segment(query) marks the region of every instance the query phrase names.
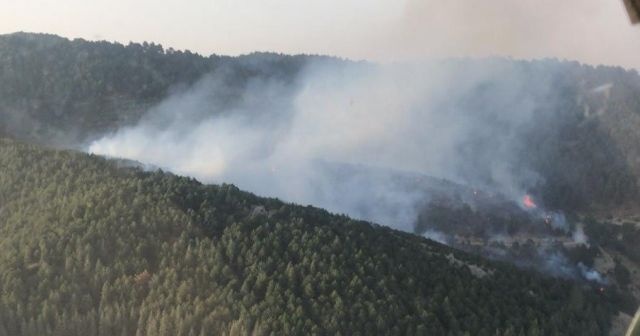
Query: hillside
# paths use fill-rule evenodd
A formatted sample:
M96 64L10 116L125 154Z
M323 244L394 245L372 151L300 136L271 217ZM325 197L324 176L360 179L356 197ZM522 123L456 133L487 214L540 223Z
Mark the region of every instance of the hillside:
M0 140L0 276L0 335L202 335L215 333L240 334L334 334L463 335L606 335L614 309L604 295L595 289L518 270L505 264L488 262L416 236L317 210L254 196L229 185L204 185L194 180L161 172L148 172L122 166L126 163L74 152L49 150L8 140Z
M0 131L27 140L63 146L73 146L122 126L134 124L150 106L159 102L172 92L183 90L192 85L204 75L215 71L226 72L234 75L226 76L225 91L217 93L216 98L232 104L250 78L277 78L290 79L311 57L268 54L254 54L237 58L213 55L206 57L186 51L167 49L153 43L131 43L124 45L105 42L91 42L80 39L71 41L54 35L21 33L0 36L0 116L2 120Z
M341 334L460 334L604 334L616 310L632 315L640 296L640 131L640 76L637 71L554 60L455 59L415 64L383 65L318 56L259 53L236 57L203 56L154 44L94 42L41 34L18 33L0 36L0 138L5 137L0 148L0 271L3 289L0 299L0 334L207 334L211 333ZM258 194L316 206L406 231L402 232L318 210L255 196L230 185L206 185L230 181ZM419 236L427 236L460 250L577 282L550 279L451 249ZM134 160L109 161L97 156L47 149L51 147L92 152ZM200 181L159 171L145 172L136 166L201 177ZM524 194L535 203L533 209L522 205Z
M522 137L516 141L508 138L509 150L527 155L512 158L504 173L515 175L531 172L534 182L526 185L549 208L593 213L600 217L611 215L623 221L633 220L639 193L640 177L640 139L637 130L640 126L640 77L636 71L612 67L597 67L553 60L522 61L490 60L453 60L437 64L436 68L449 73L446 83L439 84L448 99L433 107L451 114L473 112L472 122L482 128L458 144L455 174L463 180L495 187L494 151L504 145L500 141L514 131ZM51 35L16 33L0 37L0 134L37 143L82 149L93 141L123 128L136 125L151 109L175 94L187 94L204 79L215 78L214 85L203 92L205 108L193 115L186 112L182 118L192 120L191 128L224 111L242 110L249 101L254 115L262 115L266 120L262 123L272 123L286 115L291 102L273 102L282 98L293 100L300 89L303 74L310 64L331 64L332 68L351 69L357 66L374 69L376 65L355 63L326 57L300 55L294 56L260 53L237 57L212 55L207 57L150 43L121 45L116 43L69 40ZM512 131L505 128L503 117L527 106L534 102L532 119ZM253 96L255 85L277 83L276 96ZM488 70L500 75L467 84L477 73ZM270 127L288 127L290 120L285 120ZM487 139L486 134L502 135ZM276 115L265 115L271 108Z

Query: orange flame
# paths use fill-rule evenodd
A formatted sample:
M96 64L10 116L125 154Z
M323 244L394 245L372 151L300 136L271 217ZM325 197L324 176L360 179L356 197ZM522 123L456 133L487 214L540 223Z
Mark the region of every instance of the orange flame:
M523 204L525 208L530 209L536 208L537 206L530 195L525 195L523 198Z

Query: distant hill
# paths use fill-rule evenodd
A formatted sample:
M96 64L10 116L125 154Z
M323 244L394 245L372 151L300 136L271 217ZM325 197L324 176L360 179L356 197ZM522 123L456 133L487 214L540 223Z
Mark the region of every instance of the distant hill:
M213 55L206 57L186 51L165 49L160 45L152 43L131 43L127 45L105 42L91 42L80 39L70 40L53 35L24 33L0 35L0 115L3 121L0 125L0 130L22 139L64 146L71 146L124 125L130 125L139 119L149 106L159 102L172 91L186 88L208 73L223 69L233 75L227 76L226 89L217 96L232 103L249 78L266 77L294 78L294 74L312 57L258 53L237 58Z
M172 335L319 334L365 335L380 334L415 335L605 335L610 326L610 319L615 310L606 293L566 281L547 278L500 263L489 262L417 236L331 214L316 208L293 205L243 192L231 185L203 185L193 179L125 167L126 163L68 151L48 150L10 140L0 140L0 326L0 335Z

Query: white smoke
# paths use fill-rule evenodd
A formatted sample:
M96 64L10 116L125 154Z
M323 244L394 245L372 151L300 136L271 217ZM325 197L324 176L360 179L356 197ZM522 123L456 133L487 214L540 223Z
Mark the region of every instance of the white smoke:
M551 113L557 113L547 91L554 85L549 80L533 82L516 61L484 60L478 63L453 61L405 65L383 66L367 64L340 64L319 62L308 66L292 83L283 80L258 78L250 79L241 89L229 87L229 81L235 74L222 69L205 77L188 90L174 94L150 110L137 125L121 129L90 144L88 151L96 154L131 159L213 183L233 183L245 190L302 204L310 204L355 217L380 223L405 231L413 231L420 209L432 195L422 186L429 177L445 179L504 196L519 204L522 196L541 179L527 164L527 131L552 127L554 121L539 116L541 101ZM600 281L593 271L573 264L563 255L540 248L538 252L544 261L543 270L559 276L573 277L581 273L585 279ZM570 233L567 221L561 212L546 211L540 208L531 213L555 229ZM438 231L426 230L425 237L444 243L450 242L452 237ZM579 226L573 236L577 244L585 244L588 240Z
M557 252L558 251L549 252L544 249L537 250L540 255L541 255L544 262L542 266L544 271L555 276L567 278L573 278L575 275L575 266L569 261L565 255Z
M565 232L569 232L569 226L567 222L566 217L563 212L554 211L550 211L552 212L548 212L548 216L551 227L557 230L561 230Z
M578 224L572 236L574 242L578 245L584 245L588 247L589 246L588 239L587 235L585 233L582 225Z
M427 231L423 233L423 236L434 241L436 241L442 244L448 244L450 237L447 235L441 232L434 230L427 230Z
M228 72L220 71L207 76L187 91L173 95L149 111L138 125L122 129L90 144L88 152L136 160L209 182L227 182L256 193L301 203L308 203L411 232L416 215L416 208L428 195L399 183L393 174L399 172L436 177L496 190L515 199L540 178L534 172L520 165L520 130L530 124L537 102L547 89L541 84L532 89L525 74L520 71L515 62L484 60L483 65L459 69L457 62L385 66L365 64L334 65L321 63L308 66L293 86L277 80L250 80L235 103L224 101ZM464 101L471 94L490 101L494 109ZM482 97L482 86L490 86L491 97Z
M602 284L607 284L607 282L605 278L597 271L588 267L582 263L578 263L578 267L581 273L581 274L584 279Z

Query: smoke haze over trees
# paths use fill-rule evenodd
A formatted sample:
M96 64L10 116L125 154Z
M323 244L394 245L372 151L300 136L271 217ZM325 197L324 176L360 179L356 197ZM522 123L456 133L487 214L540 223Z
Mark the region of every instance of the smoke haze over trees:
M302 188L314 178L327 179L326 173L315 166L315 159L330 163L348 163L416 173L498 191L516 200L526 191L537 191L547 207L578 208L597 204L618 205L637 195L637 179L640 174L637 146L629 145L638 136L619 125L621 119L630 124L638 122L637 104L640 80L636 72L613 68L598 68L558 61L458 60L400 66L380 66L319 57L258 54L235 58L217 56L203 57L150 44L126 46L65 40L56 37L19 34L2 37L3 99L2 113L6 130L21 138L70 146L91 146L105 154L129 157L212 181L228 180L249 189L299 201L344 204L343 200L322 200L323 189L306 196L302 190L281 190L278 179L289 182L294 169ZM271 186L264 176L249 179L265 167L279 169ZM118 147L118 138L137 137L125 147ZM592 91L605 84L612 84L608 92ZM222 134L234 134L233 141L223 140ZM352 209L334 209L357 215ZM386 223L406 227L407 223Z
M313 206L429 237L475 253L520 264L524 260L549 274L588 279L594 286L608 285L605 300L628 312L635 304L633 296L620 297L619 290L640 292L628 266L639 261L635 249L639 230L633 224L610 228L582 216L637 211L640 168L640 77L636 71L613 67L596 67L558 60L460 59L385 65L318 56L259 53L239 57L203 56L150 43L123 45L20 33L0 37L0 135L26 142L74 149L121 159L116 165L142 167L150 171L161 169L210 183L232 183L255 194ZM208 246L200 238L216 242L230 230L228 239L263 239L262 229L277 239L288 230L298 230L296 220L336 228L353 220L314 211L299 209L303 214L272 218L269 212L289 205L244 194L229 207L225 197L239 192L233 187L204 187L186 178L127 169L110 171L115 163L73 154L82 167L96 163L116 177L124 173L128 183L149 182L143 194L156 199L157 187L174 196L162 203L177 211L168 222L159 221L162 245L147 246L148 242L131 242L150 257L126 265L104 266L106 256L94 258L87 270L113 266L122 277L106 287L147 281L179 266L162 266L157 253L171 245L178 249L199 248L203 256L217 249L236 249L225 245ZM272 312L279 320L257 324L258 309L255 301L223 311L215 330L253 327L282 331L331 324L331 330L363 330L365 315L356 317L358 327L340 325L328 311L310 313L309 298L295 291L282 309ZM46 160L31 173L37 181L48 171L78 172L56 156L64 155L6 141L7 165L15 175L7 176L12 193L20 191L20 169L32 163L9 158L13 154ZM229 305L242 282L255 280L241 273L251 252L243 251L224 273L220 286ZM62 267L61 260L35 264L42 255L21 251L6 263L21 262L22 271L35 273L38 281L47 278L46 267ZM412 307L404 307L384 327L404 332L420 326ZM32 307L17 328L51 327L61 320ZM142 311L125 316L112 309L132 328L149 320L176 319ZM131 199L112 199L95 209L97 216L115 208L120 214ZM145 199L149 212L130 214L125 223L164 217ZM556 294L584 308L584 288L561 288L572 293ZM604 274L596 272L595 258L603 258L602 246L616 258ZM386 229L375 228L400 239L391 249L423 239ZM604 331L609 310L603 308L589 327ZM294 308L301 319L309 317L304 327L282 319ZM103 283L94 278L90 305L98 304ZM80 227L93 225L80 209L70 215ZM447 311L435 317L446 331L455 328ZM551 326L516 325L512 330L539 329L551 332L558 328L552 320ZM87 325L105 317L82 306ZM114 192L109 185L91 179L86 180L105 195ZM70 179L43 181L51 193ZM45 299L45 291L24 294L38 303ZM264 229L273 219L285 225L274 232ZM577 330L587 330L588 323L575 316ZM173 275L164 282L169 289L180 285ZM142 300L113 306L143 307ZM487 331L508 330L505 325L489 327ZM331 302L348 297L338 291ZM46 223L47 213L31 224ZM408 311L414 322L399 316ZM163 254L165 262L180 258ZM25 279L11 277L11 286ZM81 262L71 258L63 267ZM55 279L64 288L68 279ZM343 286L334 282L325 291ZM354 303L369 299L352 296ZM65 249L64 256L80 254ZM49 210L34 208L35 215ZM447 264L458 265L457 256ZM462 330L478 330L470 324ZM601 302L595 296L586 302ZM20 301L9 297L10 305Z
M254 196L229 185L205 186L192 179L159 172L151 173L121 166L122 162L71 152L48 150L0 139L0 205L0 249L0 289L0 335L176 335L315 334L350 334L445 335L449 334L504 335L602 335L610 326L610 317L615 310L610 297L588 287L519 270L505 264L489 262L416 236L332 214L316 208L297 206Z

